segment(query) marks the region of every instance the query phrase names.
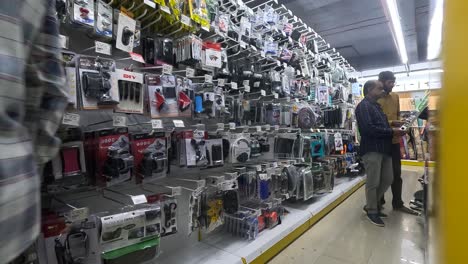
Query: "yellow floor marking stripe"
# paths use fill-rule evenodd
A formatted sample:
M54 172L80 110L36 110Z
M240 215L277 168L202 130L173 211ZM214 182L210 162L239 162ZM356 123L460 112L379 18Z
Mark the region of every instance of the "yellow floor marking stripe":
M335 208L361 187L365 184L365 180L363 180L351 189L342 195L330 204L303 224L294 230L289 234L274 245L268 249L250 263L255 264L264 264L270 260L300 236L304 233ZM241 258L244 260L246 258Z

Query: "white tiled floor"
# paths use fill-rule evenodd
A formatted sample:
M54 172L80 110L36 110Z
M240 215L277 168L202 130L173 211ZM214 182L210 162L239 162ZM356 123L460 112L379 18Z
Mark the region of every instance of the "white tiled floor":
M296 264L306 263L311 264L388 264L404 263L411 264L424 264L424 242L423 227L419 222L418 217L393 211L387 202L384 212L389 213L389 218L385 219L386 227L377 227L369 223L362 211L365 200L363 187L355 193L273 259L270 264L283 264L287 263ZM403 167L403 199L407 205L412 198L413 193L421 188L417 179L422 173L422 168L414 167ZM391 203L391 191L386 192L386 201Z

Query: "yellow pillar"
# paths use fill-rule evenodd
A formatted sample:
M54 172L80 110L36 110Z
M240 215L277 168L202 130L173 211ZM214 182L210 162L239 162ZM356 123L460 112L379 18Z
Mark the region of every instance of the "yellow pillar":
M467 137L468 131L468 0L445 0L443 53L444 73L441 103L440 107L441 135L438 145L440 146L438 153L439 157L438 172L435 178L438 189L438 194L435 198L438 205L437 219L439 225L438 242L441 254L439 259L441 264L468 263L468 165L468 141Z

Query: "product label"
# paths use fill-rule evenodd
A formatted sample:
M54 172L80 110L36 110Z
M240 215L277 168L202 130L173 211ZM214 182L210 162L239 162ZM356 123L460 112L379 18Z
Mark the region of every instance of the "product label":
M162 73L167 75L171 75L173 70L173 66L168 64L164 64L163 67Z
M147 203L147 199L145 195L138 195L134 196L131 196L131 198L132 202L136 205L138 204L142 204Z
M153 8L153 9L156 8L156 3L152 0L144 0L144 3L149 6Z
M212 83L212 80L213 76L208 74L205 74L204 76L206 84L207 83Z
M184 122L181 120L173 120L173 123L175 127L181 127L181 128L185 127Z
M113 126L116 127L126 127L127 125L127 117L125 116L118 115L114 115L113 118Z
M246 92L250 92L251 90L249 85L245 85L247 86L244 86L244 91Z
M95 52L98 53L109 55L111 55L112 46L110 44L98 41L95 41Z
M80 116L79 114L73 113L66 113L63 115L62 124L67 125L74 126L78 127L79 126Z
M236 90L238 89L238 86L236 82L231 82L231 89Z
M181 15L181 23L185 25L190 26L192 25L192 21L191 21L190 17L183 15Z
M85 207L81 208L76 208L69 212L70 213L65 214L66 219L72 222L75 222L85 220L89 215L89 208Z
M162 120L158 119L152 119L151 121L152 129L162 129L163 127Z
M264 90L259 91L261 92L261 96L266 96L266 91Z
M195 70L193 68L187 67L186 70L186 77L190 78L195 76Z
M218 79L218 86L223 87L225 86L225 79Z
M161 11L162 11L168 14L171 14L171 12L168 6L166 6L160 5L160 7Z
M234 122L230 122L232 123L229 123L229 129L231 130L235 130L236 128L236 124Z
M132 60L142 63L146 63L145 62L143 58L142 55L138 54L139 53L129 52L130 57L131 55Z

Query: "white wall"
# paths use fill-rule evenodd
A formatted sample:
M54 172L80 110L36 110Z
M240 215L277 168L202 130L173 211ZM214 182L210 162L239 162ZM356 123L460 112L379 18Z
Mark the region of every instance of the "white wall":
M367 80L376 79L381 71L391 71L395 73L396 79L396 85L394 89L395 92L412 91L443 88L441 82L443 73L442 68L442 63L439 61L435 61L431 62L427 62L409 65L410 71L408 75L404 66L397 66L385 68L362 71L353 73L353 77L358 79L358 83L364 84Z

